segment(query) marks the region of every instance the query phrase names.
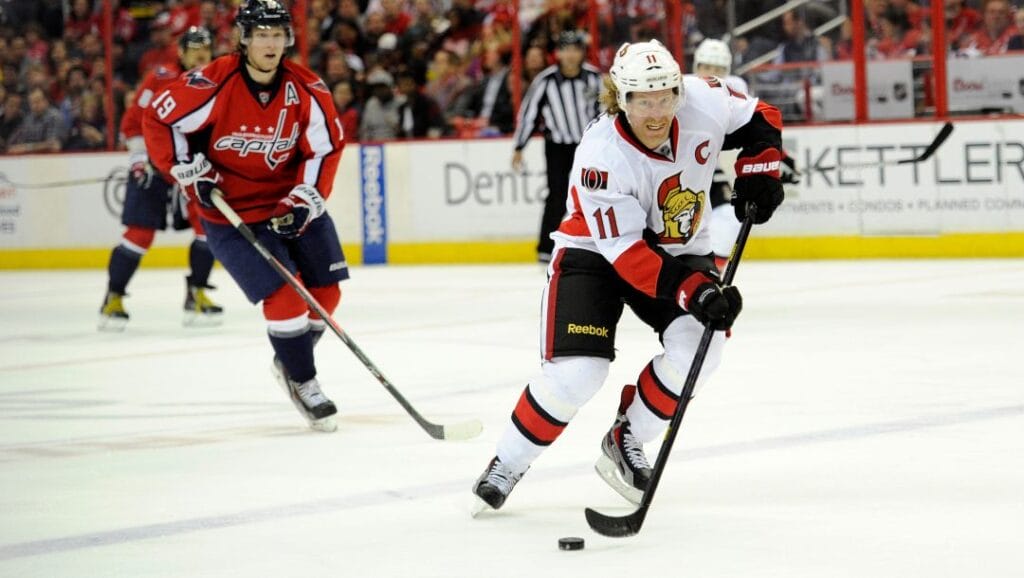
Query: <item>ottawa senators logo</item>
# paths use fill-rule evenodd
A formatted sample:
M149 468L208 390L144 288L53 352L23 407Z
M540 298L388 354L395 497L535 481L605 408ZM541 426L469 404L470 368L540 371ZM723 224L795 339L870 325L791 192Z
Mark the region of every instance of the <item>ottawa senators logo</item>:
M581 168L581 174L580 179L583 186L590 191L607 190L608 171L602 171L592 168Z
M688 188L682 190L680 182L681 172L664 180L658 188L658 201L664 224L664 231L659 235L661 243L667 244L671 243L682 244L688 243L694 236L699 228L706 204L706 196L704 191L695 192Z

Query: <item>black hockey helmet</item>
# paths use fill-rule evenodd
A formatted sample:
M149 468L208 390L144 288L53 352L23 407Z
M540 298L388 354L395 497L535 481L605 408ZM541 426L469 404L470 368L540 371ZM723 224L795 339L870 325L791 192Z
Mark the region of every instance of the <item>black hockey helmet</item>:
M280 27L284 28L287 34L286 46L292 46L294 42L294 34L291 23L292 19L289 11L282 1L276 0L246 0L244 5L240 8L236 18L236 25L240 28L242 44L247 46L254 28L265 28Z
M184 51L190 48L207 48L212 47L213 41L212 35L207 28L199 26L190 26L179 39L179 48Z

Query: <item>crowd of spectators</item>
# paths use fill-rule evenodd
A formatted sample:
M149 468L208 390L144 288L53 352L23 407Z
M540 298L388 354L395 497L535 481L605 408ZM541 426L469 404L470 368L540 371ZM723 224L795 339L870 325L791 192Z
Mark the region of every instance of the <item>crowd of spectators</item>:
M310 65L330 86L349 141L510 134L514 128L513 91L517 85L510 74L513 40L512 0L309 0L304 34ZM112 114L116 124L142 76L160 63L177 60L176 38L191 25L204 25L215 34L214 56L235 50L237 33L232 24L240 0L113 0L113 111L106 111L102 0L0 0L0 153L70 150L101 150L107 146L107 115ZM666 37L666 3L662 0L598 0L597 15L588 13L589 0L520 0L522 67L519 90L524 92L535 75L553 62L558 34L567 29L597 30L602 44L589 52L594 64L606 70L620 42ZM813 28L841 13L840 0L807 4L731 42L738 65L774 50L776 64L850 59L852 27L848 21L827 35L815 36ZM1024 49L1024 13L1020 0L944 0L950 51L965 56L989 55ZM929 0L865 0L868 58L902 58L929 54L931 41ZM719 37L728 32L726 0L684 0L677 22L689 52L703 37ZM784 4L784 0L753 0L732 4L739 23Z

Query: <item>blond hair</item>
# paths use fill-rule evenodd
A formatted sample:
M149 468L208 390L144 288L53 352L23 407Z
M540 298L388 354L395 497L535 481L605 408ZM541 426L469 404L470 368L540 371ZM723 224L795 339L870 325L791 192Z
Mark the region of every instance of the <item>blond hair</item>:
M603 75L603 81L604 89L599 98L599 103L605 108L605 112L613 116L618 114L621 110L618 103L618 92L613 81L609 75Z

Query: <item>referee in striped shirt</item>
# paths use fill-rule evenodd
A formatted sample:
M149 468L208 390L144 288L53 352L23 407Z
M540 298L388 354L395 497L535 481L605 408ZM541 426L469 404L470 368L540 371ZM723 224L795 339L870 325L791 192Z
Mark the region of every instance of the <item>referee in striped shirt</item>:
M542 127L545 141L546 170L548 190L537 248L539 262L550 261L553 243L549 235L558 228L565 214L569 176L576 148L588 123L599 114L598 98L602 83L600 72L593 66L584 62L585 38L580 31L564 31L559 38L559 46L556 52L558 63L547 68L538 74L529 87L519 110L517 126L514 137L515 147L512 163L513 170L520 171L522 166L522 151L534 131Z

